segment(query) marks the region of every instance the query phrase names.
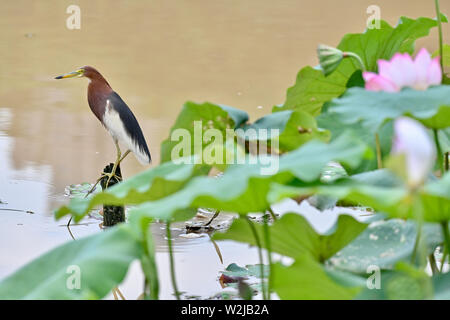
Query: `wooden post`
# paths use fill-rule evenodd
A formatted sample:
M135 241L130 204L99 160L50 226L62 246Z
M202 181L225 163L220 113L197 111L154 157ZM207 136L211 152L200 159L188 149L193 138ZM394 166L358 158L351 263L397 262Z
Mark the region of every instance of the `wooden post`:
M113 226L118 223L125 222L125 210L123 206L119 206L103 205L103 226ZM108 187L110 187L123 180L122 179L120 165L116 169L115 176L110 179ZM100 182L103 191L107 188L106 184L109 177L103 177ZM112 162L103 169L105 173L111 173L111 172L114 165Z

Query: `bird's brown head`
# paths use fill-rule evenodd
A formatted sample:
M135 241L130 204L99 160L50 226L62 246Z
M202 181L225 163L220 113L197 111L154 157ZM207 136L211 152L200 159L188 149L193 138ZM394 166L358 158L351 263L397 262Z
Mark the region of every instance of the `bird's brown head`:
M90 66L84 66L72 72L55 77L55 79L62 79L78 77L85 77L91 80L105 80L101 74L94 68Z

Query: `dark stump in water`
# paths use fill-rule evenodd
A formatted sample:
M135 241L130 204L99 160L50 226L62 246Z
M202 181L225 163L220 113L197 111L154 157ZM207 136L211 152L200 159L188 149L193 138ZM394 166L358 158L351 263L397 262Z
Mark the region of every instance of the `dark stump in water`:
M123 206L119 206L103 205L103 226L113 226L117 224L125 221L125 211ZM110 179L108 187L106 184L109 177L103 177L100 182L103 191L104 190L121 181L122 180L120 165L116 168L115 176ZM104 173L111 173L111 172L114 165L115 164L111 163L104 168Z

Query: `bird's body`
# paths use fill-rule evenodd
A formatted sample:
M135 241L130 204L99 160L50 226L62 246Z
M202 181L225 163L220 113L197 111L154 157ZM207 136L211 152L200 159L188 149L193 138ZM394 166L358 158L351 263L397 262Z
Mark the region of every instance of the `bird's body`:
M88 102L91 109L94 114L111 135L116 145L118 153L118 160L115 165L117 166L129 152L133 152L141 164L148 164L152 161L149 150L143 134L138 122L131 110L122 99L111 87L104 77L98 71L92 67L86 66L74 72L62 76L56 77L58 79L82 76L89 78L88 93ZM121 154L118 144L119 143L126 147L128 151L125 154L123 158L120 158Z
M114 92L107 98L105 112L103 118L103 123L106 128L114 139L123 143L127 148L129 150L134 153L139 162L144 165L151 163L151 157L147 145L140 127L134 115L117 93Z

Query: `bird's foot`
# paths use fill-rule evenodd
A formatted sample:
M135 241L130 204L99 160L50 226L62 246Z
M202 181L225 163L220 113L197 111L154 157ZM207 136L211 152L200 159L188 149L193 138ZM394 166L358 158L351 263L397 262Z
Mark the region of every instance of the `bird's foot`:
M102 172L101 176L97 179L95 183L85 196L85 198L91 194L95 189L99 182L100 182L105 178L107 177L108 178L105 185L104 189L108 188L109 185L112 178L115 178L116 182L118 182L122 181L122 177L118 175L117 176L115 172Z
M107 181L105 185L105 188L108 188L111 180L113 178L115 178L116 182L118 182L122 181L122 178L119 176L114 173L116 172L106 173L108 172L103 172L102 177L101 176L100 180L106 177L108 177Z
M105 185L107 189L108 185L109 187L110 180L114 177L117 181L121 181L122 180L121 177L113 173L102 172L101 176L99 177L91 188L85 196L85 198L88 196L95 190L98 183L102 181L102 179L106 178L107 177L108 179Z

